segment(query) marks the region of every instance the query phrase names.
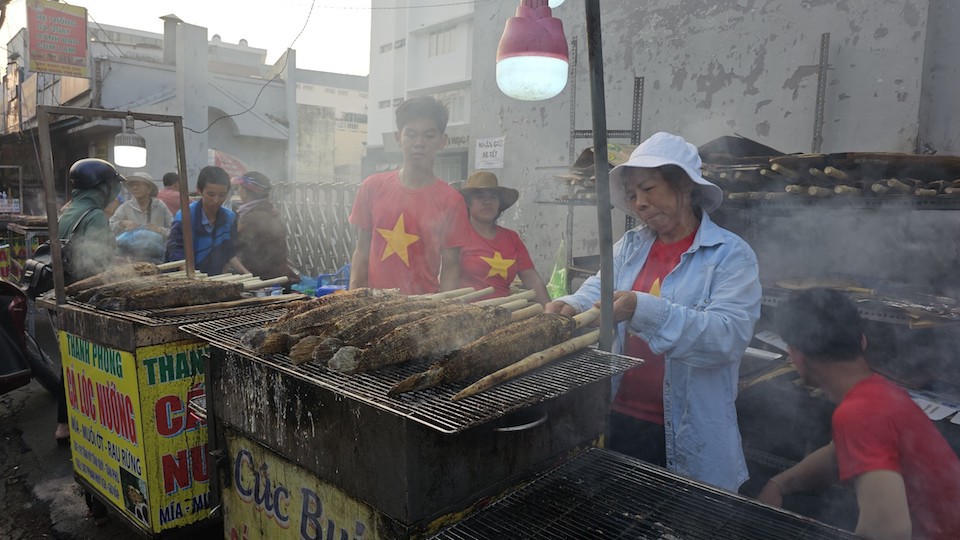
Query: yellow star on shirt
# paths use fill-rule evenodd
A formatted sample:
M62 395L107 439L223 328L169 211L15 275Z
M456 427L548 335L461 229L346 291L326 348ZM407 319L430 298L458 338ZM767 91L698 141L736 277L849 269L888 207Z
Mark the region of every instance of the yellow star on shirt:
M649 294L653 296L660 297L661 295L660 280L658 277L651 286Z
M408 247L419 240L419 235L410 234L405 231L404 220L403 214L401 214L392 230L388 229L378 228L377 230L383 237L387 243L386 247L380 260L382 261L388 258L390 255L395 254L409 267L409 260Z
M479 258L490 265L490 269L486 277L491 277L499 275L505 279L508 277L508 270L516 261L516 259L504 259L499 251L495 251L493 258L483 257Z

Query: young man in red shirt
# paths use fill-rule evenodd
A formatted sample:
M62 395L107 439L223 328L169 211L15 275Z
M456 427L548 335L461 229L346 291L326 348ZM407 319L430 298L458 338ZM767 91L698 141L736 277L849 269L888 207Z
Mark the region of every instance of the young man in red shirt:
M790 356L798 371L807 383L822 388L838 405L832 417L833 442L809 455L795 466L773 477L757 497L768 505L781 506L783 495L816 488L839 480L852 483L857 495L859 514L856 533L866 538L887 539L954 540L960 538L960 514L955 507L960 497L960 460L933 424L905 391L870 370L863 354L867 344L862 321L856 308L841 292L825 289L810 289L794 294L778 311L780 334L788 345Z
M398 288L403 294L421 294L456 289L459 283L460 250L469 240L470 226L463 200L459 193L434 174L434 162L437 153L446 146L447 138L445 133L448 117L446 108L430 96L405 100L396 110L397 131L394 136L404 154L401 170L375 174L364 180L359 189L349 220L356 230L357 245L351 260L350 287Z

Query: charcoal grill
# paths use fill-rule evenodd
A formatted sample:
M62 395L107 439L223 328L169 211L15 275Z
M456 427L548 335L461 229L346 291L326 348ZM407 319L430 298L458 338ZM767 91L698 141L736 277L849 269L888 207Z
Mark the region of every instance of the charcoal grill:
M591 449L472 516L433 536L430 540L454 540L487 538L560 539L602 539L753 540L799 540L856 539L854 534L690 480L624 455L600 449Z
M270 454L336 488L338 498L360 501L375 512L378 531L373 537L410 538L436 526L430 524L453 513L462 512L484 498L500 494L521 480L600 442L609 398L609 377L638 365L642 361L598 351L584 351L570 355L535 373L456 403L449 398L468 383L457 383L392 399L385 394L395 383L426 367L426 363L396 366L358 375L343 375L312 364L295 365L284 355L259 356L239 343L242 334L279 317L280 310L185 325L182 330L212 344L207 378L208 420L216 431L240 436L266 448ZM515 421L526 429L497 431L519 413L529 417ZM231 520L230 499L225 499L225 519Z
M240 337L247 331L276 319L283 311L263 312L261 307L261 312L182 326L183 330L221 349L248 358L290 376L369 405L386 412L406 418L443 433L457 433L502 417L510 413L566 394L575 388L606 380L641 363L638 359L588 349L571 355L536 372L459 402L453 402L450 398L469 383L456 383L396 397L387 397L386 392L400 381L427 368L428 362L415 362L360 374L346 375L329 370L312 363L294 365L286 355L272 354L261 357L240 343Z

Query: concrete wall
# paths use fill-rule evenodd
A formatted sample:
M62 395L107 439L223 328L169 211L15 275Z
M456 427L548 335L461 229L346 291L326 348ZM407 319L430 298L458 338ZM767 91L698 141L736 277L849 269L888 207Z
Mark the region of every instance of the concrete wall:
M737 133L786 152L810 152L813 132L821 33L831 33L822 151L880 151L913 152L918 134L928 0L715 0L653 1L609 0L601 3L608 129L631 129L634 76L645 77L642 123L642 138L661 130L679 133L698 145L724 134ZM529 104L502 96L495 84L495 52L506 18L513 14L496 3L475 5L472 137L506 136L505 168L499 172L502 183L521 189L520 203L503 217L503 225L517 229L524 238L542 275L549 272L567 213L563 207L534 204L538 200L553 199L564 190L552 177L569 165L571 84L556 99ZM568 42L577 36L580 56L576 74L575 128L590 129L590 103L583 5L569 2L553 11L564 23ZM595 213L579 208L576 212L575 254L597 254ZM623 230L622 215L614 215L615 237ZM574 141L574 154L592 143L588 140Z
M960 155L960 101L957 97L960 86L960 43L960 4L954 0L930 0L928 29L923 82L923 98L920 105L920 151L936 150L940 154Z

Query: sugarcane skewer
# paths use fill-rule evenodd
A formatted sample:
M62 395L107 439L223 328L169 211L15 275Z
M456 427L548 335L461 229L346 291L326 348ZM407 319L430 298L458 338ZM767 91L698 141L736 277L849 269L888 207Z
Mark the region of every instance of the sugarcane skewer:
M585 348L599 341L599 330L595 330L588 333L566 341L543 351L538 352L482 378L459 392L452 397L452 401L458 401L513 379L565 356Z

